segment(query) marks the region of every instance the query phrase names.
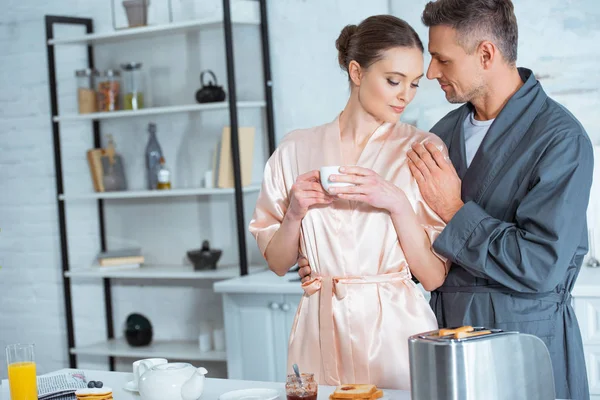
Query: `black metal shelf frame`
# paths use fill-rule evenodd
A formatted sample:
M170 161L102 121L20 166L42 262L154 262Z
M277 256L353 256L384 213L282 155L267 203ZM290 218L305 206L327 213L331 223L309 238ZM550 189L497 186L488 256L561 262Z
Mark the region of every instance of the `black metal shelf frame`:
M68 242L65 209L65 201L58 198L64 194L62 160L60 140L60 123L53 119L58 116L58 99L55 54L54 45L49 45L49 40L54 38L54 25L80 25L85 27L87 34L93 33L93 19L65 16L45 15L47 59L53 140L57 205L62 263L63 289L67 333L69 364L71 368L77 368L76 355L71 353L71 349L75 347L75 338L72 305L71 280L64 274L69 271ZM239 149L238 124L238 109L236 101L235 67L233 45L233 37L230 4L229 0L223 0L223 27L225 41L228 88L229 115L231 130L231 147L234 177L236 219L237 227L240 275L248 275L248 264L244 210ZM266 123L269 155L275 150L274 119L267 10L266 0L258 0L260 10L260 32L262 48L262 59L264 82L264 91L266 103ZM106 323L107 339L114 339L114 328L111 285L111 278L103 278L105 315ZM101 251L107 251L104 214L104 201L100 198L97 202ZM99 120L92 120L94 146L99 149L101 136ZM87 44L87 67L94 69L93 45ZM115 371L115 357L108 357L110 371Z

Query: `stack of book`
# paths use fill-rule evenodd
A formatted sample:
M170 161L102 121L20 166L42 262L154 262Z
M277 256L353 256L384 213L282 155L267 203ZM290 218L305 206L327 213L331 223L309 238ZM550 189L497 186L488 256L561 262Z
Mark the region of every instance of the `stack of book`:
M132 268L139 268L144 261L144 258L140 248L131 248L127 249L124 249L100 252L97 257L99 267L119 268L127 269Z

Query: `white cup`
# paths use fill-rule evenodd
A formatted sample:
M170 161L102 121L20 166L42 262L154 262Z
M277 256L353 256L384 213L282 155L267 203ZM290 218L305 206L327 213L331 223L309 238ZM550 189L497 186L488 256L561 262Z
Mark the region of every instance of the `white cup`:
M225 334L223 328L213 329L213 341L214 349L217 351L224 351L225 349Z
M209 170L205 172L204 177L204 187L207 188L213 188L213 171L211 170Z
M329 179L330 175L345 175L339 172L340 166L325 166L320 168L320 178L321 184L326 191L331 194L332 193L328 190L333 187L339 187L354 186L354 184L345 182L331 182Z
M155 366L168 363L168 360L164 358L147 358L149 359L144 359L133 362L133 368L134 386L138 389L139 380L142 374L150 368ZM139 368L143 361L145 368Z
M203 332L199 334L199 348L201 352L207 352L212 350L212 340L211 333L209 332Z

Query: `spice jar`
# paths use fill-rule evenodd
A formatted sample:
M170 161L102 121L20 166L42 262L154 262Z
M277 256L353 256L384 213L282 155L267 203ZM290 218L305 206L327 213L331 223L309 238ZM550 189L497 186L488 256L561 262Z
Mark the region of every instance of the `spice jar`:
M75 73L77 80L77 90L78 110L80 114L91 113L96 112L97 108L96 101L96 93L94 89L94 81L98 74L96 70L91 69L78 70Z
M121 66L123 70L123 89L124 94L123 99L123 109L128 110L136 110L144 108L143 81L142 71L141 68L142 64L138 62L131 62L133 63L122 64Z
M118 70L108 69L101 74L99 80L97 87L97 107L99 112L114 111L119 109L120 78L120 74Z

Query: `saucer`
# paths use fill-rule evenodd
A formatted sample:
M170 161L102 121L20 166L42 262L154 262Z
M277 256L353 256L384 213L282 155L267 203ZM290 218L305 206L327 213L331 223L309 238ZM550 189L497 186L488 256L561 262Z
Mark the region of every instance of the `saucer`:
M280 399L278 391L273 389L259 388L253 389L246 389L233 391L223 394L219 398L219 400L273 400Z
M127 391L134 392L138 392L138 387L135 386L135 382L133 380L128 382L124 385L123 389L124 389Z

